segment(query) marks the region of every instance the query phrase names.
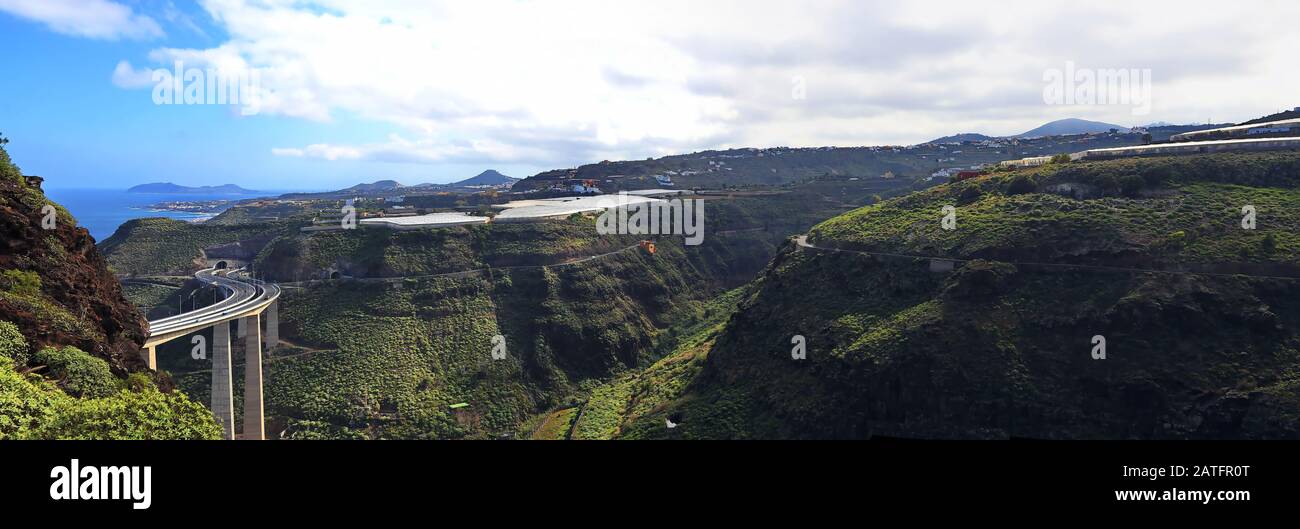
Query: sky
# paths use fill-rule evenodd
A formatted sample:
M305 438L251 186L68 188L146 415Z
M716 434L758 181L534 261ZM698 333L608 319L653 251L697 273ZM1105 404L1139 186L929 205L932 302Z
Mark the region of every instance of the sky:
M1291 0L1221 2L1179 1L1020 2L689 0L624 1L424 0L0 0L0 31L5 79L0 85L0 132L12 142L6 147L25 173L45 176L47 187L121 188L161 180L185 185L234 184L260 190L333 189L387 178L408 184L462 180L490 168L517 177L604 160L636 159L730 147L907 145L965 131L1009 136L1059 118L1076 117L1118 124L1237 122L1300 106L1300 70L1295 69L1300 4ZM155 70L174 71L178 60L206 80L244 77L244 104L157 104L162 86ZM1133 76L1138 100L1051 99L1044 92L1067 71L1147 73Z

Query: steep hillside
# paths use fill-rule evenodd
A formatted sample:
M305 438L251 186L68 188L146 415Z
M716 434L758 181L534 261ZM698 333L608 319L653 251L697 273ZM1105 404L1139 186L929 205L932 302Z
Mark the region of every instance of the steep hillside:
M657 408L624 419L616 434L625 438L862 438L876 436L990 438L1295 438L1300 422L1300 281L1266 276L1300 277L1300 154L1292 152L1134 160L1052 166L1029 171L998 174L934 188L847 213L813 228L808 247L785 244L717 337L699 374ZM953 273L930 272L927 261L906 255L965 259ZM1257 230L1242 230L1242 207L1257 208ZM956 207L956 230L941 229L942 207ZM807 359L792 359L792 338L805 338ZM1106 359L1094 359L1094 338L1105 339Z
M1300 118L1300 107L1297 107L1292 110L1284 111L1240 123L1240 125L1250 125L1275 121L1294 119Z
M747 288L738 288L712 299L697 310L679 314L658 347L664 356L646 368L623 374L608 382L594 387L578 405L540 416L544 423L528 431L533 439L548 440L568 439L577 440L600 440L618 437L645 416L656 416L669 403L680 396L687 386L703 370L709 353L724 325L736 310L738 302L747 295ZM547 428L547 423L556 422L553 416L569 420L565 429ZM657 428L666 428L667 424L660 419ZM665 435L672 436L675 432L666 430Z
M143 370L138 350L145 337L145 320L123 294L121 286L108 269L90 237L64 209L46 199L39 186L40 180L24 178L0 147L0 297L0 439L215 439L220 434L210 412L181 393L157 389L171 387L165 378L157 381Z
M134 219L125 223L99 245L114 272L125 274L171 274L186 275L202 268L209 251L224 251L242 259L251 257L270 239L281 233L297 230L287 225L278 223L252 222L233 224L195 224L163 218Z
M647 255L632 238L617 244L597 241L591 224L565 236L566 222L544 231L531 226L534 242L549 241L553 247L595 252L596 260L550 254L539 244L539 254L523 254L522 226L499 226L481 242L472 230L393 234L379 229L367 245L390 258L385 266L415 277L327 281L289 286L281 303L281 332L288 345L267 358L266 404L274 430L292 438L342 437L381 438L482 438L514 435L518 423L542 410L561 405L594 384L655 361L654 345L675 314L695 309L720 287L710 263L730 263L711 248L692 250L694 257L678 242L661 240L656 255ZM202 398L210 379L201 363L189 362L187 356L163 351L159 358L186 391ZM516 264L473 273L487 258L551 264ZM461 263L472 266L469 273L436 277L420 276L418 272L438 272ZM505 358L492 358L496 335L504 336ZM336 240L327 245L306 242L314 254L348 242ZM264 270L275 270L276 250L263 254ZM436 268L410 268L418 263Z
M161 277L142 277L155 271L181 269L235 237L245 243L260 274L287 286L281 305L281 334L287 345L269 355L265 365L268 430L292 438L476 438L520 435L519 424L545 411L586 401L593 387L652 365L671 351L681 320L705 310L715 294L750 281L768 262L784 239L836 214L908 188L906 181L820 177L799 185L772 191L724 193L706 196L704 244L688 248L675 237L655 237L659 251L651 257L638 247L641 236L599 236L591 217L527 224L502 224L408 231L373 228L304 234L278 223L187 224L152 220L126 225L104 246L120 272L141 274L132 291L144 306L159 305L158 315L168 314L185 290ZM185 343L173 343L159 350L160 363L190 395L206 399L210 378L203 363L189 361ZM491 361L492 338L499 333L506 338L508 360Z
M106 359L120 373L141 368L138 351L145 337L145 321L134 307L124 298L120 284L111 273L86 229L77 226L75 219L64 209L47 199L36 182L27 183L5 153L0 151L0 236L0 316L18 325L33 347L72 345ZM47 205L52 208L53 230L42 227Z

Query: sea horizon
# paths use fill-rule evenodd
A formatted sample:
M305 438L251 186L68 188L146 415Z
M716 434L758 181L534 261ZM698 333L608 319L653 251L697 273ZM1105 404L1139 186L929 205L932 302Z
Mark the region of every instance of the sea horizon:
M161 210L150 207L160 202L175 201L185 202L196 201L225 200L236 201L257 198L273 197L288 193L303 192L295 190L280 190L258 191L252 194L181 194L129 192L123 189L76 187L56 187L44 189L47 196L70 211L77 220L79 226L86 227L97 243L109 237L123 224L131 220L143 218L166 218L191 222L198 222L212 218L217 214Z

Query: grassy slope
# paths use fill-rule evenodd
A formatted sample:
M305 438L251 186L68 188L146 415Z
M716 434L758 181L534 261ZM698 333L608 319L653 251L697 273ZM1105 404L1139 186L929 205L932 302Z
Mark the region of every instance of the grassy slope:
M288 291L282 303L282 336L314 350L280 350L279 355L304 355L267 361L267 406L276 430L286 423L290 437L489 437L519 432L519 423L543 410L576 404L604 381L656 362L679 336L675 318L697 312L714 292L749 280L776 251L778 242L853 203L899 188L895 183L839 181L820 181L777 197L711 201L706 207L706 237L703 246L687 248L660 238L659 253L651 259L634 250L580 265L540 269L505 270L501 267L543 265L620 249L635 243L640 237L597 237L591 219L528 224L507 224L406 232L373 229L300 235L289 231L270 242L258 255L256 269L279 280L306 279L331 266L360 277L415 276L491 267L498 269L490 279L479 276L310 285ZM188 361L188 343L165 345L158 353L164 368L178 374L206 369L205 363ZM197 399L205 398L210 375L203 371L176 378ZM487 362L492 335L507 336L510 361ZM138 242L142 254L175 251L146 239ZM229 230L216 225L183 227L187 231ZM453 411L449 406L462 401L471 406ZM121 243L133 243L131 233Z
M638 432L624 433L623 429L642 417L660 412L665 404L681 396L687 384L700 372L717 335L744 294L744 288L738 288L711 300L694 311L680 314L659 346L667 354L644 369L628 372L610 381L591 388L586 394L586 400L578 407L569 409L581 412L573 426L571 439L580 440L610 439L619 436L634 438L639 436ZM664 423L661 419L658 423L662 429Z
M311 421L345 428L339 433L383 437L485 437L511 434L526 416L562 404L584 384L592 384L652 360L648 354L667 314L699 303L708 293L706 278L677 264L687 262L681 244L668 243L652 258L635 249L581 265L496 272L490 277L408 279L384 283L343 282L288 291L281 304L282 331L295 341L324 351L267 363L267 413L298 421ZM177 378L195 396L206 392L206 372ZM492 337L500 333L507 338L507 360L491 361ZM173 372L201 369L204 365L176 363L181 355L167 355ZM450 404L469 402L469 407L452 411Z
M1081 262L1092 259L1110 262L1127 254L1138 254L1151 261L1187 262L1274 261L1300 253L1300 234L1291 227L1300 226L1300 158L1294 152L1128 160L1046 167L1019 173L1003 173L931 189L879 205L854 211L817 226L810 234L810 242L828 241L837 247L934 255ZM1097 197L1085 201L1043 191L1060 184L1082 184L1096 189ZM1258 230L1241 230L1242 206L1254 205L1258 212ZM955 205L959 230L940 229L941 207ZM1018 180L1029 183L1020 189L1040 191L1016 194L1013 185ZM1277 252L1271 255L1263 245L1265 238L1272 237Z
M1179 438L1294 438L1300 426L1300 287L1296 282L1252 278L1041 270L980 259L951 274L930 274L922 262L800 250L789 245L778 255L708 353L708 365L677 400L620 428L627 437L866 437L876 435L935 437ZM1103 264L1116 261L1169 266L1183 262L1287 268L1297 260L1294 211L1300 206L1300 154L1275 153L1119 161L1051 167L1028 173L998 175L924 191L832 219L814 229L812 240L822 246L956 256ZM1033 192L1061 182L1095 185L1097 195L1083 200ZM958 204L958 231L938 230L941 205ZM1242 204L1255 204L1261 213L1258 231L1240 229ZM808 360L791 360L789 343L795 333L807 337ZM1091 359L1093 335L1107 337L1108 359ZM1024 194L1007 194L1016 178L1033 178L1035 186ZM681 426L669 432L662 423L669 415Z
M264 223L233 226L194 224L162 218L135 219L123 224L114 234L100 243L99 248L105 255L113 271L117 273L154 274L186 273L199 268L195 260L202 258L202 248L256 238L291 229L287 225Z

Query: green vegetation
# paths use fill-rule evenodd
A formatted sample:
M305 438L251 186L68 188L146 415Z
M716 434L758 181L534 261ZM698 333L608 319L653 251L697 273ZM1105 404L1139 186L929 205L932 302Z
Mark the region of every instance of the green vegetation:
M19 296L36 297L40 295L41 283L40 276L34 272L12 269L0 272L0 288L3 288L9 292Z
M0 230L8 250L0 255L0 367L0 439L212 439L220 436L210 411L177 392L161 392L147 375L136 373L119 380L113 373L126 373L138 365L138 348L144 334L140 314L123 299L117 281L113 278L89 236L62 207L51 202L36 184L31 186L0 145ZM53 229L40 229L48 205L53 207L57 216Z
M702 369L652 412L624 420L615 428L598 412L588 431L628 438L858 438L885 436L941 438L1295 438L1300 422L1300 281L1257 277L1118 272L1034 266L1041 262L1153 267L1186 266L1295 275L1300 245L1292 228L1300 224L1300 154L1289 152L1077 163L990 175L923 191L844 214L815 227L809 240L820 246L974 259L952 273L930 273L923 259L892 258L784 247L717 335ZM1257 230L1242 230L1242 206L1251 204L1260 211ZM956 231L940 229L943 205L958 205ZM1104 362L1091 358L1092 336L1105 335L1109 354ZM806 337L807 359L794 361L789 352L792 335ZM597 409L618 408L619 390L592 393L613 402ZM679 426L665 429L665 417Z
M12 323L7 321L0 321L0 359L8 359L15 365L26 365L29 353L27 341L16 326Z
M103 340L103 333L78 316L71 313L65 308L43 297L22 296L0 290L0 302L16 310L31 314L38 320L43 321L47 329L81 340L90 341Z
M113 377L107 362L73 347L45 348L29 359L34 368L26 369L28 344L13 323L0 320L0 354L14 361L0 361L0 439L218 439L221 435L209 410L179 393L161 393L147 376L136 374L125 380Z
M566 439L574 421L577 417L580 408L574 407L560 409L548 414L539 415L536 421L529 421L524 423L525 431L531 432L528 438L532 440L562 440ZM532 422L539 422L535 426Z
M1013 261L1059 261L1100 264L1138 253L1149 263L1184 262L1215 264L1234 262L1272 262L1277 256L1300 252L1300 232L1287 227L1300 226L1300 156L1292 152L1242 155L1217 155L1080 163L984 177L938 187L848 213L818 226L809 234L811 243L854 249L958 257L982 257ZM1251 204L1260 212L1257 230L1241 230L1242 207ZM941 229L941 207L955 204L958 230ZM1177 242L1169 237L1180 231Z
M122 390L107 398L78 400L61 407L51 420L33 433L33 438L71 440L109 440L120 439L143 440L178 440L185 439L216 440L221 438L220 430L207 407L190 400L181 393L165 394L150 386L136 391Z
M0 362L0 440L9 439L219 439L221 434L208 410L179 393L166 394L159 391L147 376L136 374L124 381L113 377L106 362L74 348L68 347L60 349L48 348L38 353L33 360L38 364L46 364L55 378L48 379L35 373L20 374L10 362ZM0 347L12 350L26 350L26 343L19 334L15 339L9 329L12 323L0 321Z
M0 137L0 178L15 185L24 186L23 176L21 171L12 161L4 146L9 143L9 139Z
M295 230L293 226L280 223L259 223L235 225L223 225L195 224L163 218L148 218L127 221L114 234L99 244L100 249L106 256L111 269L118 273L143 274L162 274L185 273L198 269L203 257L203 249L219 245L259 239L264 240L276 234Z
M167 299L178 291L179 287L166 286L152 283L123 282L123 291L128 301L144 312L163 304Z
M665 405L683 395L687 386L701 371L718 333L730 317L745 294L745 288L730 291L712 300L692 313L680 315L672 328L672 334L660 343L669 351L665 356L644 369L630 372L591 389L587 401L578 408L577 421L572 430L572 439L585 440L622 437L633 438L644 436L643 432L627 432L623 430L638 421L664 428Z
M518 416L530 406L531 398L523 385L528 381L518 356L524 354L526 345L511 343L511 361L489 362L491 337L502 332L493 316L494 304L489 287L510 281L504 278L492 283L472 278L406 281L388 285L342 284L289 293L282 301L281 314L284 331L299 330L297 339L323 351L268 361L265 376L276 383L267 387L268 413L293 418L303 429L297 436L364 437L458 437L513 430ZM207 374L179 376L177 381L194 395L206 394ZM469 401L470 407L452 412L449 405ZM173 370L193 369L176 365Z
M267 414L285 419L293 438L493 438L531 434L519 425L542 410L573 406L573 398L611 378L658 361L657 342L677 342L678 336L661 330L704 313L715 314L704 307L719 280L687 265L695 260L726 262L728 257L683 246L679 241L663 241L656 256L645 255L630 237L601 241L589 225L554 224L503 226L482 239L472 230L449 230L446 234L411 232L382 252L394 262L423 263L406 257L416 252L468 247L464 262L481 262L482 255L520 263L555 261L574 252L602 252L634 247L593 261L542 268L494 268L488 273L449 277L327 282L285 292L280 309L282 334L304 349L287 348L265 362ZM195 398L204 399L210 377L202 362L190 362L183 348L159 350L163 368L175 373L179 385ZM506 360L491 360L494 335L506 337ZM536 237L539 254L527 254L528 237ZM440 237L443 243L413 244ZM448 266L434 260L419 266ZM326 238L322 240L349 244L346 239Z
M503 224L409 231L370 229L303 234L290 230L248 239L268 241L257 254L253 267L276 281L302 281L326 276L331 269L359 279L302 283L286 291L281 302L281 333L293 343L265 361L267 412L291 438L473 438L567 436L579 413L577 405L589 401L578 437L608 438L624 421L625 406L613 403L619 389L605 385L656 364L730 312L738 294L718 300L709 297L749 280L764 266L785 238L839 212L909 188L906 181L824 175L777 192L708 198L706 243L689 248L673 237L657 237L658 253L651 258L635 246L641 237L597 236L591 215L535 224ZM186 343L171 343L158 350L160 361L182 389L198 400L206 399L210 377L203 362L189 362ZM112 261L131 243L147 255L159 251L133 237L150 232L123 228L114 246L105 245ZM491 361L492 337L506 336L507 360ZM655 373L702 366L702 353L696 361L665 362ZM642 403L662 398L639 386L632 389ZM484 270L451 277L427 277L434 274ZM574 265L565 262L605 254L602 258ZM598 410L606 400L612 404L604 415Z
M103 397L111 394L118 389L119 379L113 376L106 361L92 356L74 347L69 346L61 348L44 348L33 357L34 363L46 365L48 373L58 381L58 385L67 393L76 397Z

